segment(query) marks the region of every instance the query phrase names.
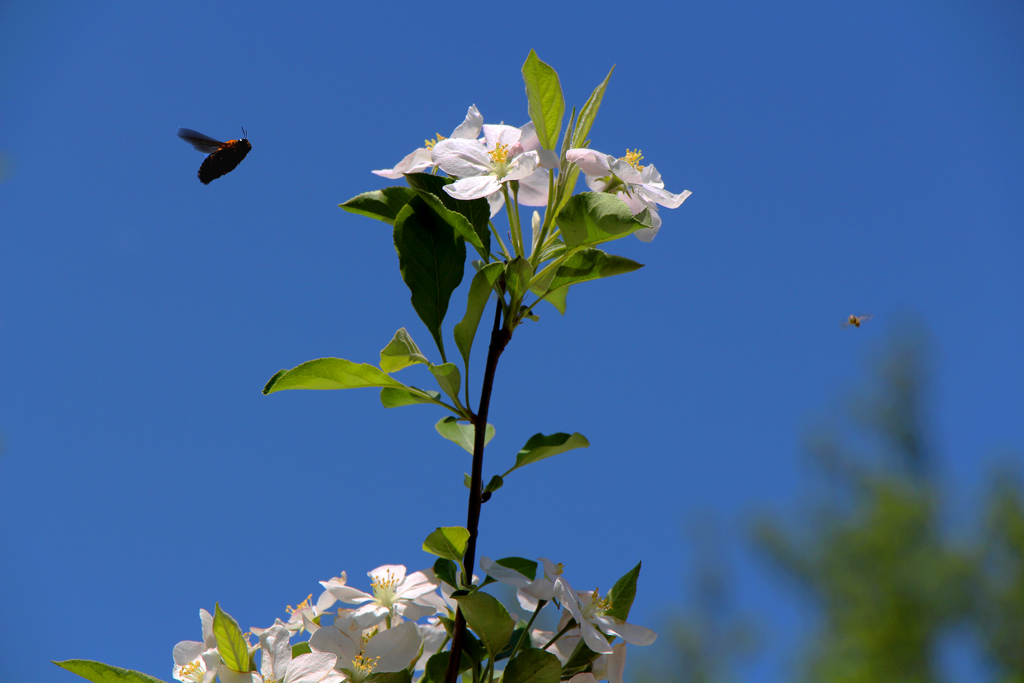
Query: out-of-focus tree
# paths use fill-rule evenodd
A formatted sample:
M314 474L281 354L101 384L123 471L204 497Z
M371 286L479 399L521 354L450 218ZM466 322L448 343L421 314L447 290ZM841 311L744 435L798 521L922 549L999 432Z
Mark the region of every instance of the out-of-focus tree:
M930 683L942 679L936 669L937 651L949 628L965 620L970 612L974 554L952 542L941 521L942 496L936 483L936 466L924 425L925 376L922 344L915 336L897 340L879 363L876 387L851 405L852 431L841 428L823 431L811 441L811 454L827 475L826 494L798 524L763 522L756 531L759 543L781 567L807 589L821 616L820 629L809 645L805 679L822 683Z
M991 498L982 553L982 572L978 583L977 622L985 652L997 673L999 683L1024 683L1024 503L1019 485L1009 476L999 476Z
M992 683L1024 683L1024 486L1006 472L997 476L982 514L949 530L949 502L940 485L941 474L926 420L927 373L922 335L909 334L895 338L878 362L864 392L852 399L844 421L816 431L807 444L816 470L824 476L812 499L779 517L762 521L755 529L755 542L784 574L803 589L820 618L800 653L803 659L799 677L813 683L934 683L951 679L939 664L947 636L972 634L981 650L981 664ZM710 683L728 681L749 641L735 636L747 632L727 608L731 591L723 564L698 543L698 566L693 597L660 637L670 642L670 662L647 680ZM757 622L760 631L772 630L769 618ZM953 532L967 541L955 542Z

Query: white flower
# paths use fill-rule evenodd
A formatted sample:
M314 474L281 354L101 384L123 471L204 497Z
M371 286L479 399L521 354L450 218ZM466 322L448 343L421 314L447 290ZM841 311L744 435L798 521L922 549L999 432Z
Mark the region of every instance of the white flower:
M621 159L590 149L578 148L568 150L565 159L576 164L584 172L588 186L595 192L615 192L627 205L635 216L645 208L650 209L653 221L652 227L638 230L634 234L643 241L651 241L657 233L661 223L656 204L669 208L676 208L692 193L688 190L676 195L665 190L660 174L653 165L644 166L638 163L643 158L639 151L629 152Z
M443 135L437 134L436 139L425 141L425 146L415 150L404 158L392 169L375 170L371 172L383 177L394 179L401 178L403 174L424 172L437 166L431 159L431 151L437 143L446 139ZM475 105L470 105L465 120L453 132L450 138L476 139L479 135L483 122L483 118Z
M481 569L494 579L517 588L517 598L523 609L532 612L536 610L540 600L549 601L555 596L554 582L561 574L563 569L561 564L556 564L546 558L539 558L545 572L539 577L532 580L515 570L496 563L484 556L480 560Z
M541 163L537 151L524 152L520 140L522 133L520 129L504 125L483 125L484 140L448 139L440 142L433 148L432 159L443 171L459 180L443 188L447 193L456 199L469 200L486 197L500 191L504 183L515 180L521 181L531 175Z
M263 683L338 683L344 679L334 668L338 658L334 654L317 652L308 653L292 658L292 651L288 631L283 625L277 624L264 631L260 637L262 652L261 656L260 677Z
M330 607L338 600L330 591L325 590L320 596L315 604L311 603L312 593L295 607L289 605L285 610L290 616L288 622L283 624L293 636L301 633L305 630L316 630L317 626L316 620ZM346 580L344 571L341 577L336 577L327 582L336 585L344 585ZM249 630L258 638L266 629L253 627Z
M349 586L322 582L321 585L340 601L361 606L352 613L356 616L367 614L378 618L393 617L397 614L414 622L422 617L435 614L437 610L428 596L435 591L435 586L423 572L415 572L406 576L406 567L402 565L384 565L368 573L372 580L372 595Z
M200 613L202 626L203 642L193 641L182 641L177 644L173 651L174 668L172 673L174 678L185 683L211 683L214 679L221 661L215 636L213 632L213 616L207 611L201 608Z
M623 683L623 678L625 661L626 643L618 643L611 654L597 656L592 665L592 673L580 673L569 679L569 683L596 683L604 679L610 683Z
M579 626L584 642L592 651L602 654L610 654L614 650L603 634L618 636L628 643L639 645L648 645L654 642L657 636L655 632L644 627L631 624L605 613L611 606L607 598L602 598L597 590L581 592L574 591L563 576L555 581L555 595Z
M357 618L346 616L335 620L333 626L321 628L309 640L310 648L315 652L331 654L337 658L337 666L346 680L359 682L373 673L396 672L407 669L420 652L423 638L416 624L408 621L388 630L364 629Z

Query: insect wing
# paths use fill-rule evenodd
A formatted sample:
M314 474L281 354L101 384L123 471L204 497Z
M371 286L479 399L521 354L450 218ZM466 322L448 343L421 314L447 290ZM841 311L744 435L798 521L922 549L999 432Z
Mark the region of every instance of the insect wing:
M191 129L185 128L177 128L177 135L190 144L196 150L207 154L211 154L217 151L224 143Z

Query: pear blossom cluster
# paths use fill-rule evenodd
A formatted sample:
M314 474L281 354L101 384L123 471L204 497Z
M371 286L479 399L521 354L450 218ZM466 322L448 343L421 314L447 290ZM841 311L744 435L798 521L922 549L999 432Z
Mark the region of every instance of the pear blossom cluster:
M404 565L384 565L369 572L370 592L347 585L345 574L320 583L324 590L314 604L310 596L297 607L288 607L289 620L278 619L268 628L252 628L244 637L252 659L259 650L259 671L239 672L228 668L220 654L211 613L200 609L203 641L182 641L173 648L173 678L185 683L253 683L359 683L375 673L423 672L428 658L444 649L450 639L440 618L454 619L456 606L452 588L429 569L408 573ZM564 665L581 640L597 655L589 671L572 676L571 683L622 682L627 643L644 646L655 642L655 632L604 614L610 606L597 590L576 592L563 575L563 566L541 557L539 561L544 570L534 579L484 556L480 565L490 578L516 588L519 605L534 617L547 603L562 608L557 632L530 629L530 646L551 652ZM292 642L293 638L305 632L309 640ZM250 636L258 637L258 644L249 644ZM481 586L478 577L474 576L474 587ZM324 615L332 615L332 622L327 624Z
M436 172L438 168L457 180L443 189L455 199L469 200L487 198L493 218L508 199L510 181L518 181L513 190L517 202L526 206L547 206L549 197L549 172L560 168L558 153L542 148L533 121L518 128L502 124L494 125L483 124L483 118L476 106L471 105L464 121L447 138L439 134L405 157L394 168L371 171L383 177L397 179L408 173ZM633 233L642 241L651 242L659 230L662 222L657 207L678 208L691 193L688 189L676 194L666 190L660 174L653 164L642 165L643 154L638 150L629 151L619 158L588 148L573 148L566 151L566 161L578 166L585 176L587 186L593 191L616 194L636 216L646 209L651 213L652 225Z

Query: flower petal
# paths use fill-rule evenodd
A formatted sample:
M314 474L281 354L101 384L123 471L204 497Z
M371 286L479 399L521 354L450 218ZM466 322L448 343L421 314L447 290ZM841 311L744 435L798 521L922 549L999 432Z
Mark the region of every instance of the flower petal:
M476 140L450 139L439 142L432 151L432 161L449 175L459 178L471 177L489 173L491 169L490 158L484 145Z
M594 617L593 621L603 632L620 637L628 643L636 645L650 645L656 640L657 633L648 628L626 622L614 617L604 615Z
M395 179L402 178L403 174L422 172L435 166L432 160L430 151L425 148L418 148L401 160L394 168L390 169L373 170L372 173L386 178Z
M483 122L483 118L475 104L469 107L464 122L457 127L449 137L452 138L475 139L479 137Z
M583 148L570 149L566 153L566 158L570 163L574 163L588 176L602 176L610 174L609 160L614 160L614 157L591 149Z
M463 178L452 184L444 186L444 190L451 196L457 199L468 200L485 197L501 190L501 186L497 179L492 175L479 175L479 176Z

